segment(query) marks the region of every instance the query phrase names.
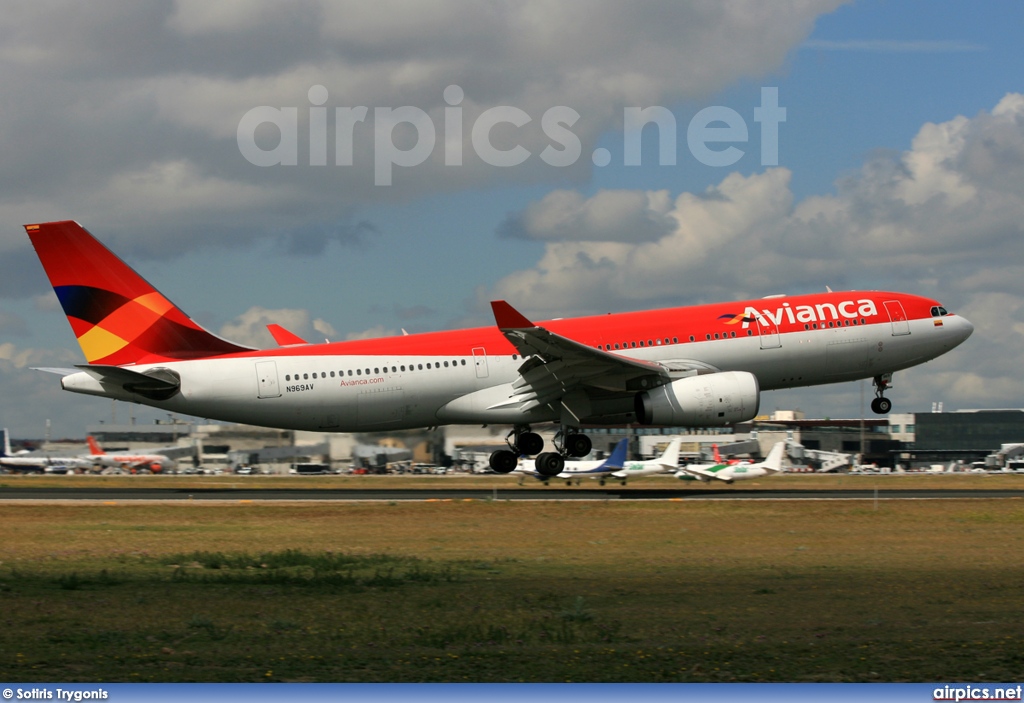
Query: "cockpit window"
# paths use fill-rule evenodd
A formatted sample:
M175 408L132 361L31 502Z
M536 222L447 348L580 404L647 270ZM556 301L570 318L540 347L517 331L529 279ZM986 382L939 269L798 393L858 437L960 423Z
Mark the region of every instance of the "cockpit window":
M943 307L939 306L935 306L931 308L931 317L941 317L947 315L948 311Z

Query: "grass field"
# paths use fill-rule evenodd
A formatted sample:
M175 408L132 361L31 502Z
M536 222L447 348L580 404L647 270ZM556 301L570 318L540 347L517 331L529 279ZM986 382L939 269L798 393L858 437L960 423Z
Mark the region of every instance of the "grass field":
M1024 674L1024 502L1007 500L872 501L744 502L504 502L86 505L0 504L4 537L0 544L0 680L23 681L1020 681Z

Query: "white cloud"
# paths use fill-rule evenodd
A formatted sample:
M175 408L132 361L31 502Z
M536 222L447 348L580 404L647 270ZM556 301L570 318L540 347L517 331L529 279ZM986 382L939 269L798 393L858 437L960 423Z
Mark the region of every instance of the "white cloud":
M606 231L600 231L596 241L585 241L577 228L571 240L547 243L544 255L535 268L508 275L495 286L494 295L542 314L597 313L627 305L642 305L687 291L700 291L727 296L740 285L747 288L770 283L767 259L774 259L776 266L780 257L772 253L770 237L790 213L789 171L775 168L763 174L746 177L732 173L716 187L698 195L683 193L665 215L673 224L672 230L653 241L634 241L628 232L618 241L606 241ZM639 199L659 201L665 197L659 193L638 194ZM600 195L576 208L588 212ZM722 270L734 265L735 275Z
M331 324L319 318L313 319L307 310L295 309L270 309L254 306L221 327L218 333L222 337L241 344L258 348L277 348L277 344L267 330L267 324L277 324L311 343L321 342L324 337L338 336Z
M875 155L858 173L839 181L836 195L810 197L796 204L789 188L789 172L780 168L748 176L733 173L703 194L682 193L667 214L677 225L655 241L636 241L627 235L611 242L600 227L593 241L583 241L578 228L560 241L549 241L537 266L506 276L481 298L505 298L534 318L603 312L609 310L803 292L833 287L894 289L934 296L973 321L978 331L962 350L928 365L928 371L908 372L915 381L905 395L920 402L947 399L947 407L985 406L993 401L1024 405L1024 380L1019 379L1019 349L1024 348L1024 279L1021 275L1024 239L1024 96L1010 93L991 112L923 126L908 151L898 155ZM556 201L570 203L573 213L595 209L600 196L587 199L560 192ZM529 222L534 213L554 209L546 199L528 208L520 220ZM543 231L558 235L558 219L535 218L549 224Z
M921 281L944 290L993 290L1019 278L1020 254L1024 229L1024 164L1024 96L1010 94L990 113L923 126L905 154L873 156L858 173L840 180L837 195L809 197L794 205L787 169L779 168L748 176L733 173L702 194L681 193L670 209L643 207L644 202L665 202L663 192L615 192L618 209L606 207L609 197L604 191L588 199L574 192L556 191L514 218L526 234L549 241L537 266L502 278L493 292L534 311L595 312L629 301L657 301L667 296L728 298L791 289L790 281L803 288L868 279L871 283ZM586 237L585 226L598 213L608 213L611 224L653 212L674 222L672 230L652 241L637 241L628 227L614 238L615 226L597 224L594 237Z
M378 325L362 331L347 333L344 338L349 341L353 340L372 339L383 337L392 336L397 334L396 330L388 328L382 325Z
M531 204L522 215L510 218L502 225L501 233L506 236L540 240L573 241L647 241L661 238L673 230L676 223L667 215L672 205L668 191L645 192L622 190L603 190L587 200L576 191L557 190L550 193L537 203Z
M281 3L274 0L222 0L213 4L202 0L176 0L174 10L167 22L168 26L187 35L227 34L248 31L267 26L289 22L290 15L315 11L316 4L297 0L286 3Z
M107 2L84 5L70 0L47 3L15 3L0 16L0 86L6 108L0 130L1 217L17 222L70 216L111 232L110 240L131 239L136 250L159 255L202 246L208 237L184 237L172 248L157 242L184 225L222 232L218 243L239 243L348 219L354 206L490 184L572 181L587 177L595 138L622 120L622 107L667 104L703 97L740 79L763 75L781 65L790 50L807 37L817 17L838 5L840 0L782 0L768 6L755 0L726 3L681 3L671 0L625 5L611 0L483 4L469 1L360 3L305 0L284 4L264 0ZM355 166L260 168L243 159L236 142L237 124L248 109L263 105L299 108L300 164L308 162L308 88L319 83L328 89L327 108L369 106L370 117L355 128ZM396 169L393 188L374 186L373 108L413 105L429 113L438 131L437 148L423 166ZM500 124L492 131L495 146L521 143L533 156L521 167L496 169L475 157L471 142L472 125L483 110L500 105L516 106L533 118L521 130ZM582 115L571 130L582 142L583 158L568 168L549 167L538 156L547 145L558 147L540 126L545 109L567 105ZM463 88L463 167L444 165L444 89L453 83ZM26 248L22 237L2 236L0 254ZM331 164L335 138L329 119Z

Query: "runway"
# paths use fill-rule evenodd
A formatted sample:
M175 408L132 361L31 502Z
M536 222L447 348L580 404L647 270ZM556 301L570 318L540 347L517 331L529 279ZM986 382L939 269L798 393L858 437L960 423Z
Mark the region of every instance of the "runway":
M0 491L0 503L85 501L108 503L128 503L138 501L212 501L235 502L332 501L496 501L553 501L664 500L687 501L712 500L861 500L982 499L1024 498L1024 489L862 489L836 490L762 489L644 489L615 487L609 488L565 488L453 489L284 489L211 488L205 489L68 487L64 488L3 487Z

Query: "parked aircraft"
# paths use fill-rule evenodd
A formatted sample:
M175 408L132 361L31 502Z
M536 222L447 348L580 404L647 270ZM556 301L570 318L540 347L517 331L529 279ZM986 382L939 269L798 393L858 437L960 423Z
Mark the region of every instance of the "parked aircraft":
M104 451L94 437L88 435L87 440L90 450L90 458L97 464L114 467L126 467L134 471L139 470L149 471L153 473L159 473L177 466L175 461L161 454L111 454Z
M12 471L22 473L66 473L70 470L92 468L93 461L78 456L70 457L52 456L45 452L24 452L12 453L8 431L5 427L2 431L3 435L3 442L2 455L0 455L0 467Z
M491 302L495 326L312 345L282 334L285 345L261 351L230 342L204 330L78 224L68 221L26 225L27 231L88 362L71 369L55 369L65 390L149 405L169 412L286 429L351 432L459 424L511 424L508 447L491 455L490 467L503 474L515 469L520 455L536 455L537 472L550 477L563 472L566 458L587 456L592 443L579 429L583 424L626 425L725 426L752 419L758 412L760 391L873 378L877 394L871 408L881 414L891 410L885 394L894 372L921 364L951 350L970 336L973 326L932 299L901 293L870 291L835 292L556 320L535 324L504 301ZM544 441L530 425L558 422L554 451L544 451Z
M720 480L730 484L737 480L758 478L781 472L785 449L785 441L780 441L773 446L765 460L761 462L746 464L720 464L705 468L697 465L682 466L676 476L681 479L694 478L705 481Z
M681 439L677 437L671 441L664 452L660 457L651 460L627 462L621 470L610 473L609 477L620 481L624 486L628 479L643 476L669 472L677 469ZM604 478L600 485L604 485Z
M708 473L714 473L728 467L728 464L717 461L712 463L694 463L681 465L674 474L675 477L681 480L687 481L691 480L695 481L699 480L706 481L712 480Z
M612 452L607 458L600 460L570 460L565 462L564 470L554 477L546 476L538 470L534 461L525 460L513 471L520 473L524 476L532 476L546 482L552 478L563 480L569 485L574 481L579 484L582 478L599 478L604 486L604 477L622 469L626 463L628 451L629 438L624 438L618 442Z

